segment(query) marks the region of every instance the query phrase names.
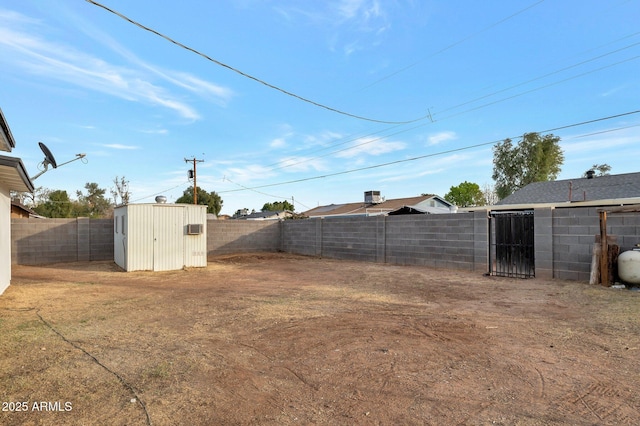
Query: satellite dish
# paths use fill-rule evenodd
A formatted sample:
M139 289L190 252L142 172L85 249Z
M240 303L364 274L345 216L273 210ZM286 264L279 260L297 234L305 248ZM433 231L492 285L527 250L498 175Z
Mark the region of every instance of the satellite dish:
M52 153L44 143L38 142L39 146L43 153L44 153L45 157L42 163L44 169L39 173L31 178L31 180L34 180L43 174L48 170L50 164L55 170L58 166L58 165ZM76 158L65 162L59 165L61 166L77 160L82 160L84 164L88 161L83 160L86 154L82 153L80 154L76 154Z
M45 156L45 158L43 162L46 169L49 164L55 169L57 168L57 163L52 153L51 152L44 143L40 142L38 142L39 145Z

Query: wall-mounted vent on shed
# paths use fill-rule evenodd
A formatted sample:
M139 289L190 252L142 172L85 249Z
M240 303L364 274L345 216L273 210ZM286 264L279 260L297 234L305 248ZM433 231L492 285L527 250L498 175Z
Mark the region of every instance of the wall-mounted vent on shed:
M378 204L383 202L384 200L382 199L380 191L365 191L364 195L365 197L365 204Z
M187 234L190 235L198 235L203 233L203 225L201 224L188 224L187 227Z

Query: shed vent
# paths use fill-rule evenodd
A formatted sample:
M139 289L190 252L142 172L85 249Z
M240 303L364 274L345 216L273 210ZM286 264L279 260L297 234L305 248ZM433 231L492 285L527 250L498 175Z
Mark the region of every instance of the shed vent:
M190 235L197 235L202 234L203 230L203 225L201 224L188 224L187 227L187 234Z

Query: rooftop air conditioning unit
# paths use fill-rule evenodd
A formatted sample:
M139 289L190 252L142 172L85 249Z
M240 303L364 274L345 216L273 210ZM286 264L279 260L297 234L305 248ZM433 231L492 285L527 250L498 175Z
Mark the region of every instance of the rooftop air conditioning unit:
M367 191L363 194L365 195L365 204L378 204L383 202L384 200L382 199L380 191Z

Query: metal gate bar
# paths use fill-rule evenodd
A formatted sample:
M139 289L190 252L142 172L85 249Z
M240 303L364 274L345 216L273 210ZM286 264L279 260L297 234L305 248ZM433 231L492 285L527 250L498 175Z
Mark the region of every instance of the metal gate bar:
M533 211L520 211L518 212L492 212L489 221L489 275L522 278L535 277L534 225Z

